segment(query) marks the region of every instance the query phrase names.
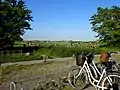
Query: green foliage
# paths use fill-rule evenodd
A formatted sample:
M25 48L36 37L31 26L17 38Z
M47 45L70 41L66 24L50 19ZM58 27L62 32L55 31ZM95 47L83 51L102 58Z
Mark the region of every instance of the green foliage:
M101 47L101 51L114 52L119 52L120 50L120 48L110 47Z
M87 48L80 46L73 47L59 46L54 46L54 47L47 49L48 48L43 48L39 49L36 53L43 54L50 56L57 57L71 57L73 54L80 53L84 51L85 52L94 52L96 54L100 53L100 49L98 48L92 49L88 47L89 48Z
M43 59L44 54L45 55L48 56L49 60L50 59L58 57L72 57L73 55L74 54L84 52L93 52L94 54L98 54L102 52L103 51L113 52L118 51L120 50L119 48L109 47L104 47L104 44L103 46L99 45L96 44L96 47L95 45L93 50L93 48L89 42L85 43L87 42L74 42L73 40L72 44L73 43L72 47L70 42L51 42L37 41L37 43L33 41L32 43L35 45L38 45L39 47L39 49L32 54L34 55L25 56L27 55L21 54L10 54L2 56L1 57L2 63L11 62L25 61L34 60L39 60ZM18 47L20 45L22 44L20 43L22 43L26 44L27 42L17 42ZM94 45L96 42L93 42Z
M15 41L19 41L23 39L21 37L25 32L25 30L31 30L32 28L30 27L30 23L28 22L32 21L31 10L27 9L27 6L26 6L24 1L22 0L2 0L0 3L0 48L2 48L6 46L7 47L13 45Z
M42 60L44 58L40 55L36 55L38 54L28 56L23 54L11 54L9 55L4 55L0 56L0 60L2 63L13 62L27 61L34 60Z
M99 37L100 41L104 42L109 46L114 46L119 47L120 45L119 41L120 43L120 7L118 6L113 6L110 8L107 7L107 8L98 7L97 9L97 13L93 15L90 19L92 25L92 29L93 31L98 33L98 36L96 37Z

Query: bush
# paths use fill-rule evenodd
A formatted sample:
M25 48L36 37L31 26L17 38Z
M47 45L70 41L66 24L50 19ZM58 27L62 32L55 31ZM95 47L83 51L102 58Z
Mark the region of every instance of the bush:
M70 57L74 54L84 52L93 52L94 54L98 54L102 51L101 50L100 48L95 48L94 50L88 47L88 48L77 46L78 47L72 46L74 47L59 46L54 46L54 47L47 49L49 48L43 48L39 49L36 53L40 54L47 55L54 57Z
M39 60L43 59L43 56L41 55L45 55L49 57L47 58L53 59L51 58L58 57L70 57L74 54L84 52L93 52L94 54L98 54L104 49L99 48L99 47L92 49L91 46L86 45L88 44L78 44L71 46L69 43L65 44L51 44L50 43L46 44L39 45L38 49L39 47L39 49L33 53L33 55L26 56L25 54L18 54L4 55L0 57L1 58L0 60L3 62L1 63L12 62L24 61L35 60Z

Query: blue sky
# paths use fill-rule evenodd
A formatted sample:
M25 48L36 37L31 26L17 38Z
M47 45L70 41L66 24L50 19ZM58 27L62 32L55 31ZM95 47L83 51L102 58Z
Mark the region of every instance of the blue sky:
M95 35L97 35L96 33L92 32L90 22L89 20L92 15L96 12L98 6L105 7L109 7L115 5L120 5L120 0L26 0L26 5L27 3L28 8L32 10L32 14L34 21L35 22L31 22L31 23L33 30L29 30L25 33L24 38L24 40L80 40L85 41L92 40L96 40Z

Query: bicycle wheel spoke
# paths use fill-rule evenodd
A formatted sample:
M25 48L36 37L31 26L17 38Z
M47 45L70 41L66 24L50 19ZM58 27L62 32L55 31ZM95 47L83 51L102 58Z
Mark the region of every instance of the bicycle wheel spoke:
M118 75L110 75L104 79L102 85L102 87L106 87L110 90L120 90L120 76ZM106 89L101 89L104 90Z
M87 75L84 70L80 73L81 67L76 68L72 69L71 69L68 76L68 80L70 84L73 88L78 89L79 88L80 89L84 88L86 84L88 81L87 80L89 79L86 79L86 75Z

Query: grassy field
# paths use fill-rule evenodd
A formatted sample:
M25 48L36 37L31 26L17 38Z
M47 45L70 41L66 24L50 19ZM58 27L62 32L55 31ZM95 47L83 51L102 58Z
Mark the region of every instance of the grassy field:
M22 65L18 66L18 65L3 67L0 67L1 75L0 81L3 86L10 82L11 81L15 81L19 83L17 84L19 87L20 82L22 82L24 88L34 88L37 84L38 82L44 84L44 85L48 84L51 80L57 81L55 82L59 85L58 86L61 86L62 89L63 90L72 90L72 88L71 87L67 85L66 87L62 87L61 85L63 85L64 84L63 79L67 77L67 74L69 70L72 66L75 66L75 60L71 59L73 60L68 60L55 62L51 62L43 63L32 65L25 65L27 66ZM120 61L119 58L120 60L120 55L114 55L114 57L118 62ZM99 56L95 57L95 62L98 62L99 61L99 57L97 57ZM39 90L41 89L37 89L35 90ZM48 89L44 89L42 90L46 90ZM53 87L52 85L51 87ZM3 90L2 88L1 90ZM7 90L6 88L5 90Z
M99 43L95 42L88 42L72 41L34 41L29 44L29 42L16 42L16 45L14 46L22 46L22 44L26 44L28 46L35 45L39 46L39 49L38 50L33 52L33 55L26 55L21 53L17 54L14 53L5 55L0 54L0 59L1 63L14 62L24 61L35 60L42 60L43 58L42 56L44 55L49 57L47 58L63 57L70 57L74 54L84 52L82 51L87 52L95 52L93 53L98 54L103 51L113 52L117 51L116 52L120 51L120 49L119 48L107 47L100 47ZM94 46L94 50L93 48Z

